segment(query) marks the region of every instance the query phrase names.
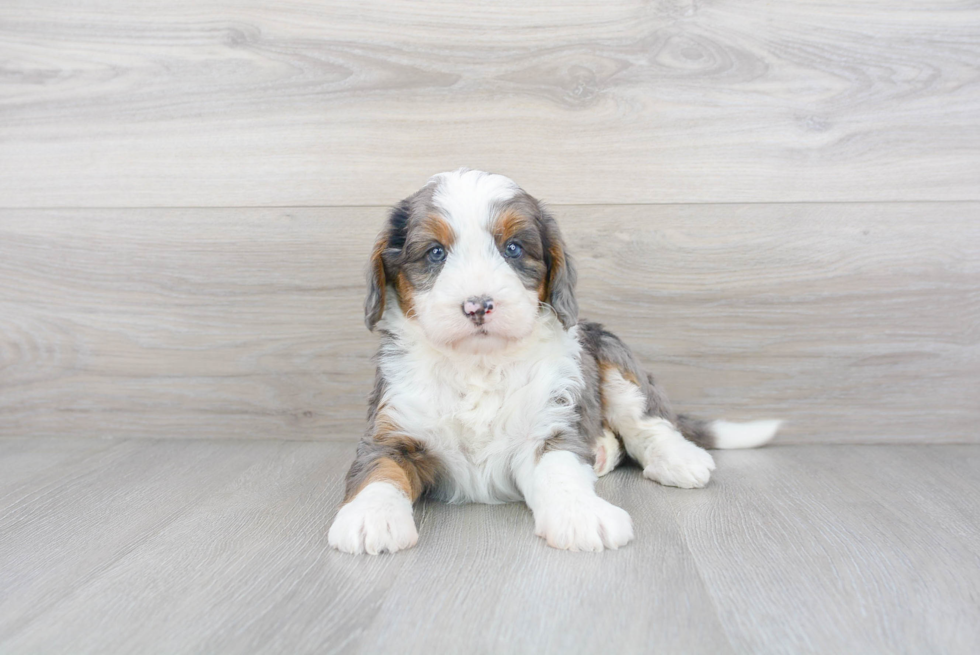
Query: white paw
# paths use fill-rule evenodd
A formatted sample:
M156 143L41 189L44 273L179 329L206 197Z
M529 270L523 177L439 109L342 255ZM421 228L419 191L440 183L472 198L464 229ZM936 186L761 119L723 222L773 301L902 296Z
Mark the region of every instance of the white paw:
M544 538L550 546L561 550L601 552L604 548L616 549L630 542L633 538L632 520L626 511L595 496L576 497L553 500L549 505L535 512L536 535Z
M411 502L402 490L386 482L375 482L368 485L352 500L340 509L328 533L328 544L341 551L355 554L366 553L374 555L383 552L394 552L412 547L417 543L418 534L414 521Z
M706 486L716 466L709 452L686 440L650 448L647 453L647 464L642 472L645 477L664 485L685 488L700 488Z

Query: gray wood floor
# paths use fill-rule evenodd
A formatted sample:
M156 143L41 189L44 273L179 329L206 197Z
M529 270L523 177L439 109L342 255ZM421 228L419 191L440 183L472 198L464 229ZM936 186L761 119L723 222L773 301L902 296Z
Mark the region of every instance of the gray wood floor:
M595 555L553 551L532 535L532 517L523 505L463 506L423 503L417 511L421 537L418 548L394 556L354 557L327 550L325 535L341 493L341 477L353 453L346 444L260 440L0 440L0 653L218 652L508 653L669 652L702 653L976 653L980 644L980 446L797 446L717 453L718 473L707 490L666 489L644 480L635 469L620 470L600 481L600 494L632 512L638 539L623 550Z

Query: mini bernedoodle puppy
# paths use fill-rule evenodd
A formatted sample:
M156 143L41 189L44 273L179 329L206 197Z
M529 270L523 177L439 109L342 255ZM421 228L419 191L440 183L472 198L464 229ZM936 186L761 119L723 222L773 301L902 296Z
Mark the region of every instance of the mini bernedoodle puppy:
M536 534L553 547L577 551L615 549L633 540L632 522L628 513L595 495L596 478L611 471L626 453L643 467L643 476L664 485L686 488L704 487L716 465L705 448L742 448L763 445L775 435L779 421L707 422L673 413L664 394L622 341L595 323L579 321L575 293L576 274L557 225L541 204L506 177L466 169L436 175L420 190L394 207L371 255L365 323L381 335L375 386L369 402L368 428L346 479L346 497L328 533L329 545L349 553L393 552L415 546L418 536L412 505L424 492L450 502L500 503L524 500L533 513Z

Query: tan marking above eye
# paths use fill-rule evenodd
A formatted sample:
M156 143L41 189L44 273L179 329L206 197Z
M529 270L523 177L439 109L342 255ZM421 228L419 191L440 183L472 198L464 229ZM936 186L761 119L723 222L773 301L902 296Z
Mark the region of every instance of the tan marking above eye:
M423 232L428 234L432 240L438 243L447 249L451 248L455 241L455 233L451 225L441 216L437 214L429 214L425 219L420 228Z
M506 243L516 235L524 231L535 228L535 224L532 218L511 208L502 211L496 218L492 227L492 233L498 246L503 248Z

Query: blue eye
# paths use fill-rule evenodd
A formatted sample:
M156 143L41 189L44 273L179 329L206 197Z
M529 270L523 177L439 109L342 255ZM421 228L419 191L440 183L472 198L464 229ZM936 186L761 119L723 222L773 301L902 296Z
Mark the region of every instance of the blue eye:
M523 253L523 249L518 243L514 242L510 242L504 249L504 255L511 258L516 258L520 257Z
M446 252L444 248L440 246L435 246L428 251L426 256L429 261L433 263L439 263L446 259Z

